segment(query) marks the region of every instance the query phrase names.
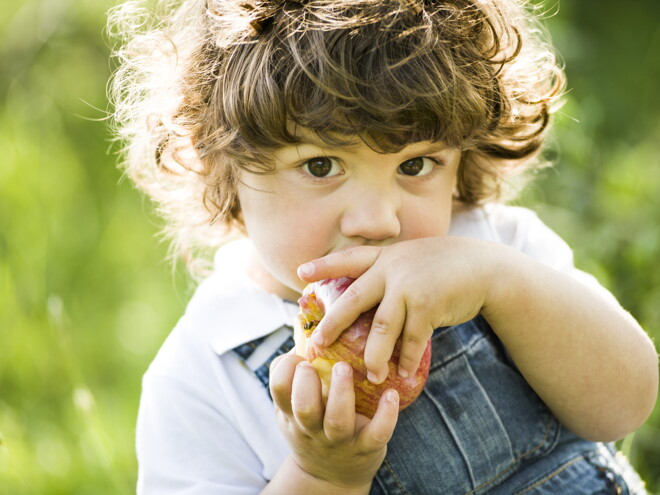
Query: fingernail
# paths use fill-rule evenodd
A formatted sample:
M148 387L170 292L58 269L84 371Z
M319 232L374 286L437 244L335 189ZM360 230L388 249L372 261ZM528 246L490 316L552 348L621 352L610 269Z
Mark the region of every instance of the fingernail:
M405 369L403 368L399 368L398 371L399 376L403 377L401 378L406 378L410 376L409 372Z
M304 264L299 266L297 271L298 271L299 276L306 277L307 277L311 276L313 272L313 268L314 268L312 263L306 263Z
M344 362L339 362L334 365L335 372L339 375L342 376L347 376L351 373L351 369L350 365Z
M397 403L398 401L398 393L394 390L389 389L386 393L386 400L391 403Z
M371 382L375 384L379 383L378 382L377 376L373 372L369 371L367 373L367 379Z
M317 331L312 334L312 341L317 345L321 347L325 346L325 342L324 338L320 332Z

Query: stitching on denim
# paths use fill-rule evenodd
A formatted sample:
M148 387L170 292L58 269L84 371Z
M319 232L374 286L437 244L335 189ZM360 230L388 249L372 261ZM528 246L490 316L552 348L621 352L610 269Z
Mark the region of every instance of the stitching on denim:
M584 456L580 455L564 464L556 470L527 488L520 492L516 493L516 495L523 495L529 492L535 488L545 483L558 475L572 465L577 462L584 459Z
M550 414L546 422L543 437L539 443L531 448L527 451L522 453L516 458L513 461L511 465L498 473L492 478L482 483L473 489L465 493L464 495L471 495L499 479L516 467L518 462L542 448L543 446L548 440L554 419L555 418ZM478 344L484 339L488 339L488 335L483 335L474 341L468 346L464 347L462 351L436 367L442 366L460 357Z
M476 483L475 476L470 462L469 457L466 453L460 440L460 436L456 431L451 421L444 421L444 417L441 413L440 415L450 433L456 447L465 461L467 471L468 471L470 481L472 484ZM494 417L502 431L506 433L506 429L502 423L501 419L484 388L481 382L477 377L471 364L469 359L465 359L468 370L471 378L479 388L487 400ZM513 460L512 464L499 473L493 478L484 482L468 493L472 493L508 471L520 458ZM441 408L440 402L430 393L425 388L423 392L427 397L431 401L439 408ZM509 436L505 435L507 440L511 456L513 456L513 449ZM544 438L548 435L545 432ZM462 354L456 357L464 356Z
M463 495L470 495L493 483L505 475L517 466L517 463L525 457L540 449L547 441L553 420L553 416L550 416L545 428L543 439L535 446L520 455L516 458L514 460L510 466L496 474L493 478L482 483L482 484L467 492Z
M469 479L471 483L475 482L473 473L470 464L468 460L468 456L463 448L462 444L459 440L459 436L453 427L451 421L446 421L444 415L439 412L440 419L444 424L448 431L455 447L458 451L465 463L465 467L468 471ZM430 393L424 387L423 391L424 395L438 408L440 408L440 402Z
M627 484L623 476L622 466L618 465L616 459L610 452L602 453L602 450L607 448L601 444L597 450L591 452L585 456L585 460L592 466L605 478L608 485L614 487L616 495L622 495ZM607 454L610 454L610 459L619 467L619 471L607 462Z
M392 467L387 459L385 459L384 462L385 467L388 469L392 477L396 483L402 494L407 495L408 495L408 493L403 486L401 482L392 468Z
M505 434L505 436L511 456L514 454L514 449L512 442L504 425L501 417L497 409L493 403L484 385L477 375L470 359L466 359L466 364L472 379L479 388L484 397L486 402L493 413L494 418L501 429ZM544 431L544 438L546 435Z
M546 423L545 428L543 439L535 446L529 450L521 454L516 460L516 462L530 455L538 450L542 448L543 445L547 442L551 428L551 426L555 420L554 416L550 414Z
M483 340L488 339L488 335L483 335L483 334L469 344L469 345L461 347L459 351L455 354L449 357L445 360L435 364L431 363L429 373L454 361L462 356L468 352Z

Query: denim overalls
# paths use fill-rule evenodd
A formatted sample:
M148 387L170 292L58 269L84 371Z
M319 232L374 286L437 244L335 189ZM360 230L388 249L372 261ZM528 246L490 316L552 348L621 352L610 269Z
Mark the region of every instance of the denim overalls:
M643 484L628 462L609 445L583 440L562 427L516 369L486 321L481 316L464 324L436 329L433 336L432 360L428 381L420 397L401 413L385 459L373 482L370 495L473 495L517 495L646 494ZM256 373L265 386L268 381L268 367L272 359L294 347L291 337ZM245 359L260 342L255 341L233 350Z

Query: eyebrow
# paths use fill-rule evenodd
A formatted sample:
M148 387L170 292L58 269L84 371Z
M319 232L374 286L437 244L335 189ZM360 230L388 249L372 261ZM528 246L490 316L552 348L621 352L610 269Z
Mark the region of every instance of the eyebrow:
M413 154L423 155L439 153L448 151L453 148L442 142L431 142L429 143L424 143L424 146L420 146L419 148L412 148L409 152ZM413 147L419 143L413 143L409 146Z

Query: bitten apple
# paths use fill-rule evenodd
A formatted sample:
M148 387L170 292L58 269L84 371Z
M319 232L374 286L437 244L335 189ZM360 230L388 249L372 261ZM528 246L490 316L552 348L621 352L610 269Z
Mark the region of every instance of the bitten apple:
M398 391L400 398L400 410L410 405L420 394L428 377L431 353L431 341L429 340L417 372L409 377L403 378L398 373L398 362L400 353L401 339L397 341L389 365L389 374L384 382L377 385L367 380L367 372L364 361L364 351L376 308L364 313L329 346L325 348L318 348L310 338L311 334L329 308L355 279L345 277L315 282L307 286L298 302L300 307L294 326L294 334L296 353L308 360L317 371L321 380L323 397L326 401L333 367L336 362L343 361L349 363L353 368L356 402L356 411L372 418L377 408L380 397L386 389L393 388Z

